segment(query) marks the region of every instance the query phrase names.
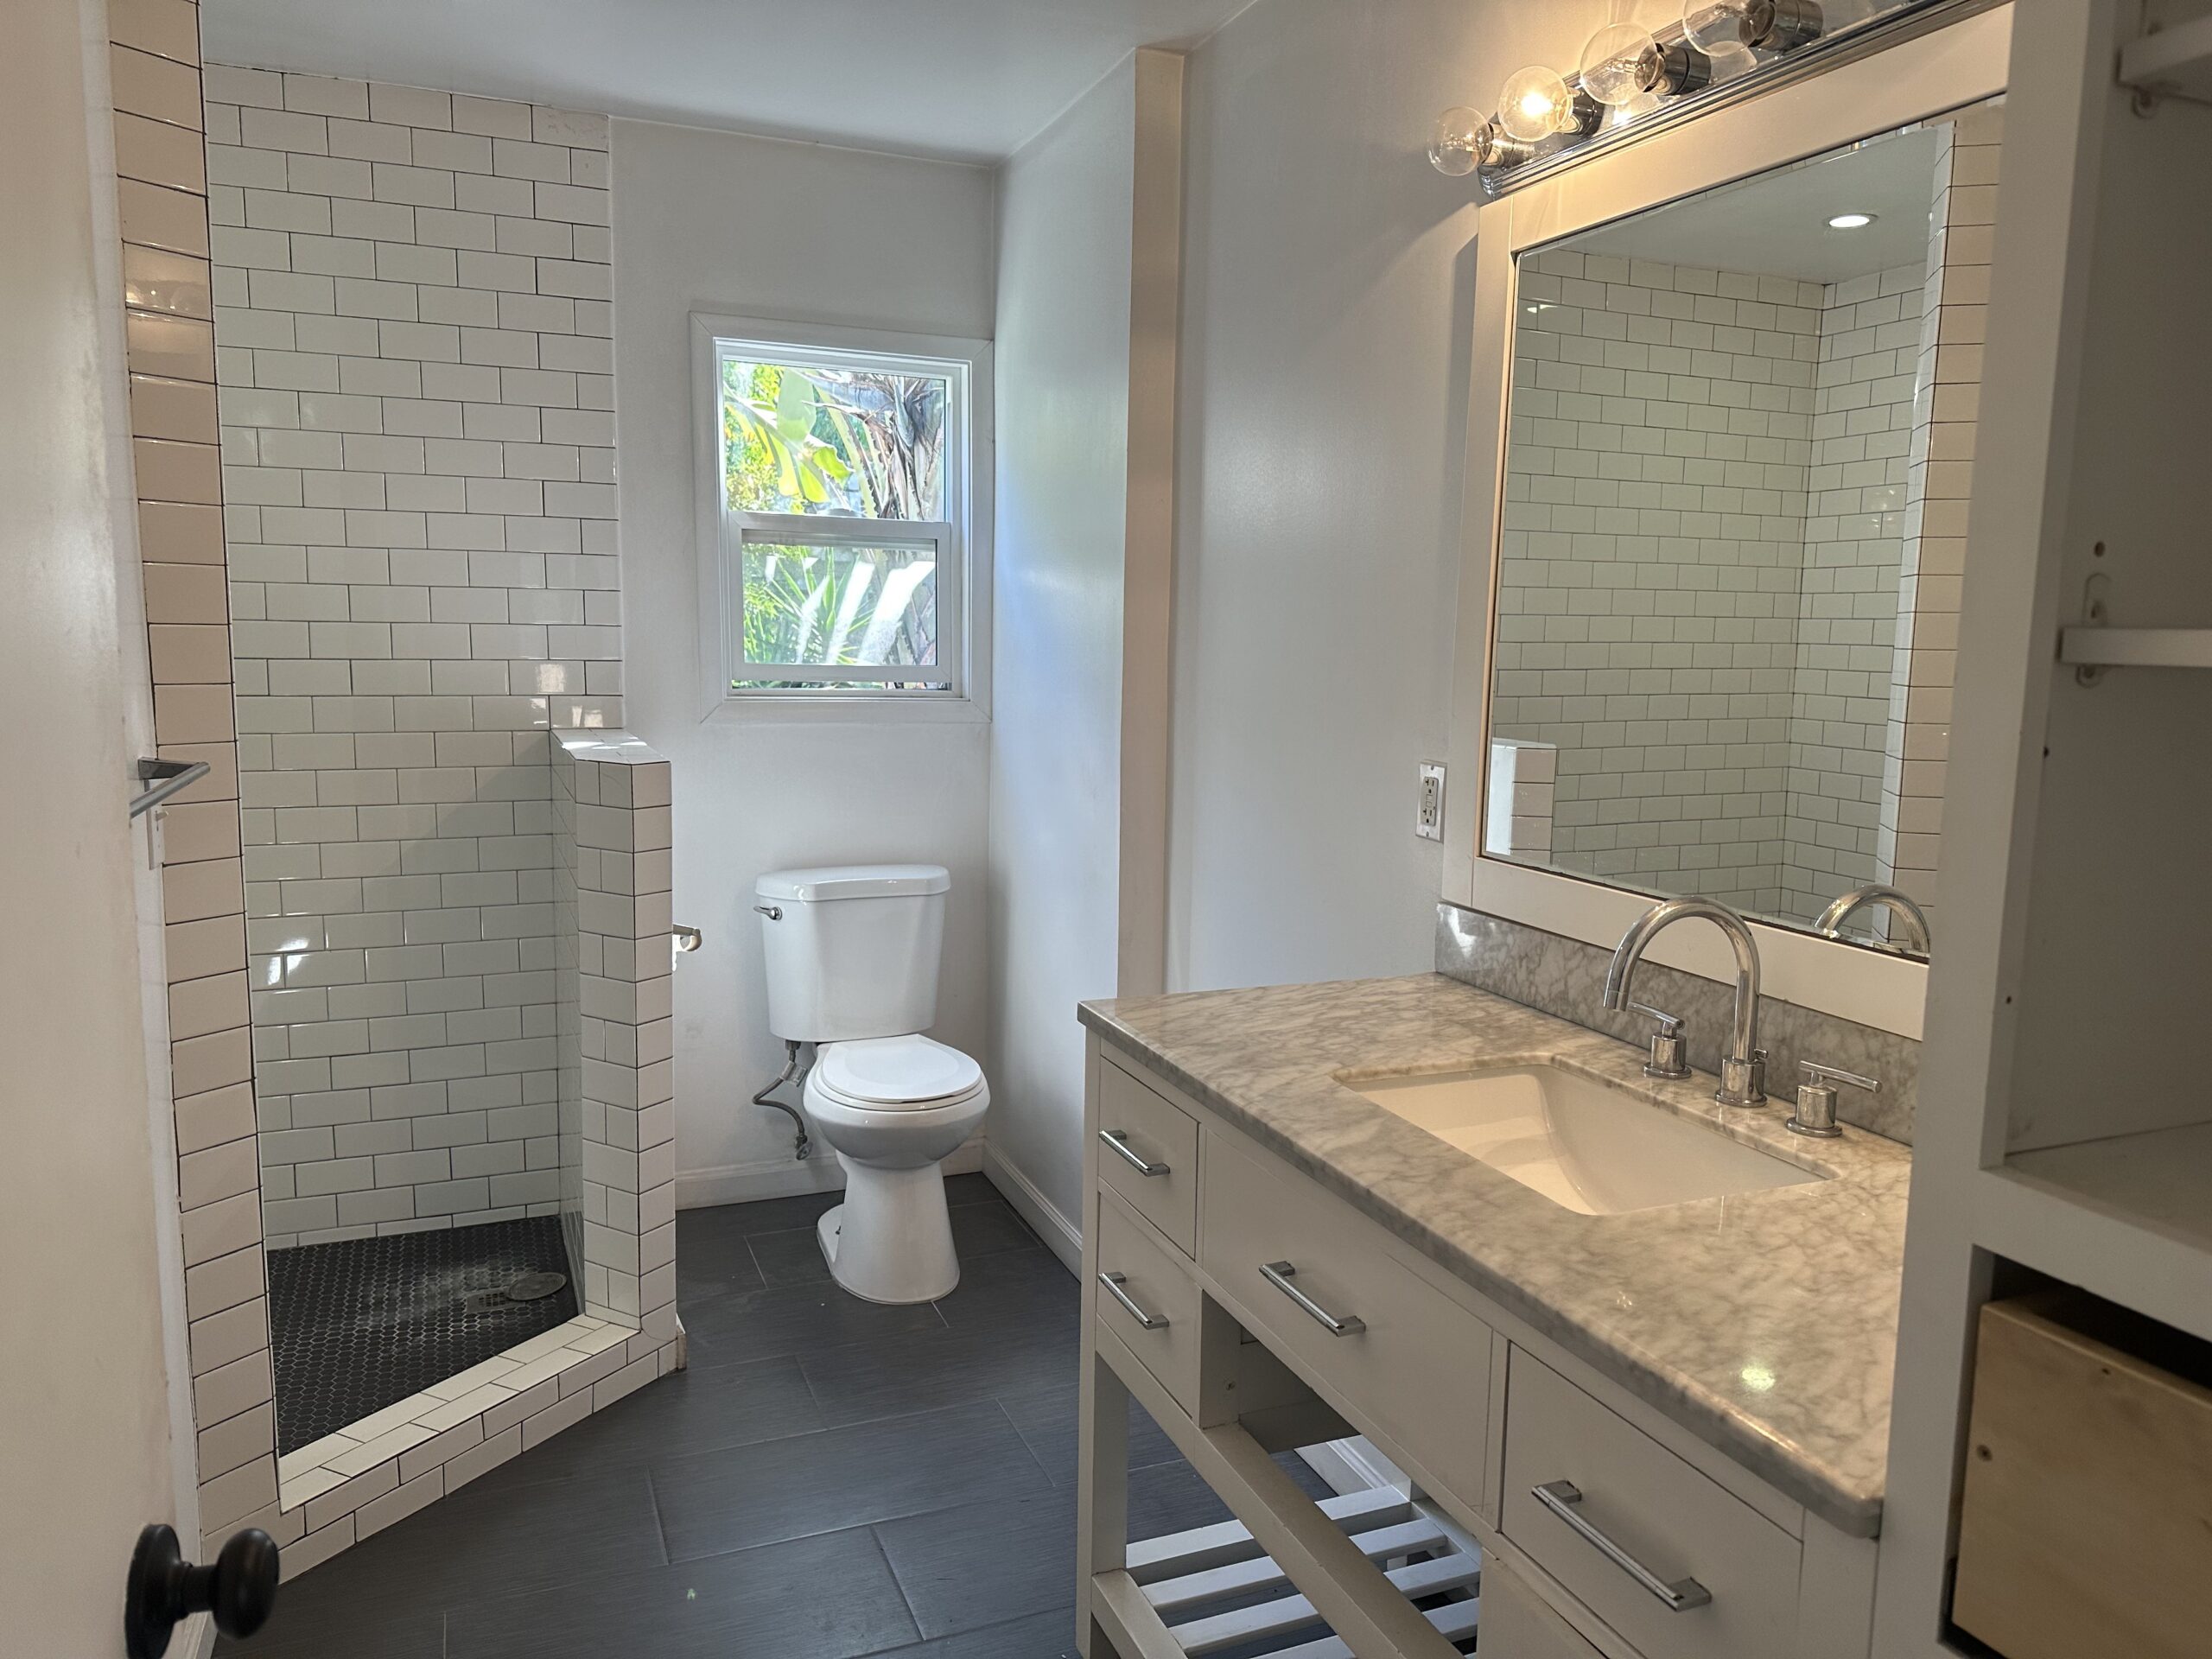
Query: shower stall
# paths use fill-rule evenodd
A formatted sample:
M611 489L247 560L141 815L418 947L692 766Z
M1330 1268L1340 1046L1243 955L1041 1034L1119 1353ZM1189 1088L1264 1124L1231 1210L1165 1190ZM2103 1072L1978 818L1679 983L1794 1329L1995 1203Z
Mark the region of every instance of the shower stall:
M233 692L244 918L266 1328L225 1332L238 1366L265 1357L273 1392L276 1516L311 1559L424 1502L681 1362L674 1291L668 765L622 730L605 118L497 100L209 64L205 71L207 196L229 645L170 674Z

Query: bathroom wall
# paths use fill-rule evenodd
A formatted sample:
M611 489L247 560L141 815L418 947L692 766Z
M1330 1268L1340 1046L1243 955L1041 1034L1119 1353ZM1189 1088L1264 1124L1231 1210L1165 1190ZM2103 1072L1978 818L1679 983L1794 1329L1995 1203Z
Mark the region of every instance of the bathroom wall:
M1443 758L1458 574L1477 184L1436 175L1422 156L1438 110L1488 102L1507 73L1527 63L1573 64L1587 35L1618 10L1595 0L1474 7L1452 0L1345 6L1338 0L1271 0L1244 10L1192 54L1179 473L1170 984L1177 989L1427 969L1440 850L1414 835L1417 763ZM1634 14L1649 23L1680 16L1670 0L1641 0Z
M547 1211L557 1203L550 725L620 721L620 638L616 562L607 134L604 118L353 80L210 66L207 90L217 329L264 1196L270 1246Z
M1738 907L1772 912L1781 894L1790 711L1821 289L1795 279L1554 250L1524 257L1519 290L1506 504L1502 527L1493 731L1559 745L1552 860L1565 868L1715 897Z
M1182 60L1147 51L1126 60L1009 160L999 176L996 356L999 435L990 844L992 1046L988 1166L1056 1244L1070 1245L1080 1206L1084 1038L1072 1012L1081 999L1160 989L1164 905L1164 770L1173 448Z
M694 394L688 317L695 311L988 339L993 330L994 175L986 168L645 123L614 123L615 337L623 475L623 572L630 645L626 724L669 759L678 782L674 838L677 920L702 928L706 944L677 977L675 1021L680 1189L684 1204L722 1202L837 1178L833 1159L792 1163L789 1120L747 1101L782 1065L783 1046L768 1030L753 883L761 872L788 865L893 859L942 862L952 872L938 1037L980 1054L988 1039L986 861L988 728L979 721L934 721L867 708L810 719L752 707L701 720L693 452Z

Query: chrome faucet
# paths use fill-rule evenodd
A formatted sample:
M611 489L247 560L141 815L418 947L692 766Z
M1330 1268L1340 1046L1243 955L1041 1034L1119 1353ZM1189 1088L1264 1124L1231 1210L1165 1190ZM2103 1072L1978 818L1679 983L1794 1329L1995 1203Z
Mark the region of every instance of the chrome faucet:
M1824 937L1839 938L1844 922L1858 910L1872 906L1887 907L1902 923L1903 939L1888 941L1889 948L1915 950L1926 956L1930 950L1930 931L1926 914L1909 895L1891 886L1878 882L1866 884L1843 893L1827 906L1815 922L1815 931Z
M1713 921L1728 938L1736 957L1738 971L1730 1050L1721 1063L1721 1084L1713 1098L1726 1106L1756 1106L1764 1103L1764 1052L1756 1046L1760 970L1755 938L1743 918L1728 906L1705 898L1683 897L1656 903L1631 925L1618 944L1610 964L1605 982L1605 1006L1611 1010L1628 1007L1630 977L1652 938L1672 923L1696 917Z

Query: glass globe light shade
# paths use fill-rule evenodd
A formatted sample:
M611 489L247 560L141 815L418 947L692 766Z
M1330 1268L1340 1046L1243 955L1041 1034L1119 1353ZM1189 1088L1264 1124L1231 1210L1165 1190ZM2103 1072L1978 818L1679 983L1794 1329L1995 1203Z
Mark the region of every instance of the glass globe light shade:
M1682 20L1685 39L1692 46L1708 54L1747 48L1760 30L1755 24L1752 15L1756 9L1756 0L1685 0Z
M1490 123L1481 112L1466 106L1452 106L1438 116L1427 154L1432 164L1438 171L1449 176L1464 176L1479 166L1488 145Z
M1561 130L1570 114L1573 100L1564 79L1554 70L1540 66L1532 66L1514 73L1506 81L1500 95L1498 123L1510 136L1530 143L1540 141Z
M1615 108L1628 104L1652 89L1660 78L1663 63L1661 52L1651 33L1630 22L1610 24L1595 32L1584 49L1580 67L1580 80L1584 90L1603 105Z

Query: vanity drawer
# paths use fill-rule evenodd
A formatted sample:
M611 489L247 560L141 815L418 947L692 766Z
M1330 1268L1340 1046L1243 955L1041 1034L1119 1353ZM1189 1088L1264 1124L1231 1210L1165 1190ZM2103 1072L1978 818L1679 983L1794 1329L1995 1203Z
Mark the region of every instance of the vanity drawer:
M1494 1334L1488 1325L1394 1258L1382 1229L1300 1178L1278 1176L1219 1135L1206 1146L1201 1261L1272 1351L1337 1394L1336 1405L1363 1429L1396 1443L1433 1483L1472 1509L1488 1511L1484 1483Z
M1187 1412L1197 1413L1201 1292L1189 1268L1160 1246L1110 1193L1101 1193L1099 1199L1097 1319L1121 1338Z
M1102 1185L1118 1194L1186 1254L1195 1256L1198 1182L1198 1125L1195 1120L1158 1092L1108 1059L1100 1065L1097 1165Z
M1510 1357L1503 1531L1558 1581L1649 1659L1766 1659L1791 1650L1796 1640L1801 1549L1799 1541L1593 1398L1516 1346ZM1672 1609L1660 1592L1666 1587L1692 1604L1700 1586L1710 1601ZM1537 1489L1547 1488L1558 1509L1548 1504ZM1637 1566L1656 1582L1640 1580Z

